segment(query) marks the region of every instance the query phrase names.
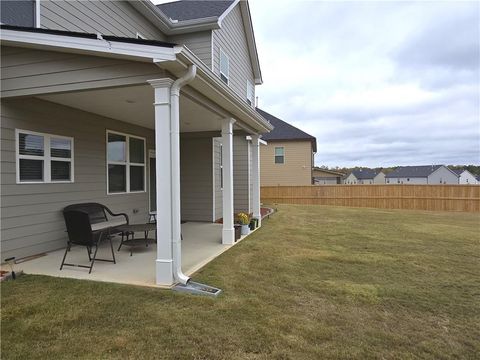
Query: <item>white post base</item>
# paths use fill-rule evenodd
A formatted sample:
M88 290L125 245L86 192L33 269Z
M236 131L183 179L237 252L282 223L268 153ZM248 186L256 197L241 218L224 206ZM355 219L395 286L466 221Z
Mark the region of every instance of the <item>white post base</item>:
M232 227L232 229L225 229L225 227L222 231L222 244L227 245L231 245L235 243L235 231Z
M156 281L157 285L169 286L174 284L173 263L172 259L168 260L156 259Z

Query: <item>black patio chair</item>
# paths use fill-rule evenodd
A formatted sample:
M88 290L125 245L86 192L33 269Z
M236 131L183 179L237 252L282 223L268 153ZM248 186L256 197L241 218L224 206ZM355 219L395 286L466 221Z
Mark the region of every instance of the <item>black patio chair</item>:
M63 212L67 229L68 237L67 247L59 270L63 270L63 266L73 266L87 268L89 269L89 275L91 272L95 261L103 261L116 263L111 237L109 233L109 228L105 228L97 231L92 230L92 226L89 213L85 210L71 209L67 209L68 207ZM72 245L86 246L88 257L90 262L90 266L77 264L65 263L66 256ZM112 260L106 259L97 259L96 257L99 243L105 238L109 240L112 254ZM90 253L94 246L95 250L92 257Z

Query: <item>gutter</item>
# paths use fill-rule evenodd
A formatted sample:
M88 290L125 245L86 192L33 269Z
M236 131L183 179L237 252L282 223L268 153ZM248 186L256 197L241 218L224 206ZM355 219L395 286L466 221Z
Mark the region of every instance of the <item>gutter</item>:
M171 148L172 159L171 164L172 179L180 179L180 136L179 103L180 89L184 86L189 83L195 78L197 69L196 65L190 65L186 73L175 81L172 86L170 92L170 100ZM181 237L180 184L180 180L176 181L172 181L172 217L173 229L172 233L173 241L172 245L173 273L175 280L180 283L186 285L191 279L183 273L181 267Z

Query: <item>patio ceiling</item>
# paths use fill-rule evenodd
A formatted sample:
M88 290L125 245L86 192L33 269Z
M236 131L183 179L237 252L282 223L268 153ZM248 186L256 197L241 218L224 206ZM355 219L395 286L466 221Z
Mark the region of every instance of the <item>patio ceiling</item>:
M100 115L106 117L115 119L152 129L154 129L154 123L153 88L149 85L142 85L138 86L133 86L64 93L38 96L41 99L75 108ZM222 116L210 110L191 97L182 93L180 97L180 132L220 131Z

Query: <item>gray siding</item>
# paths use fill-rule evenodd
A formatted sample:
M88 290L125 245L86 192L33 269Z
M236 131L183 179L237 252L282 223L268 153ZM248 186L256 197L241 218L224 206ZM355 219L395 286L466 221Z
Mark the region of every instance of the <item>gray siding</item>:
M214 185L215 207L214 211L215 217L214 215L215 220L221 219L223 216L223 193L221 185L222 184L221 175L222 174L221 169L221 138L213 138L213 147L214 155L213 153L214 165Z
M48 1L42 0L40 13L41 17L41 27L49 29L63 30L92 33L101 33L101 34L135 38L138 32L148 39L162 40L166 40L165 35L127 2L125 1L102 1L94 0L72 1Z
M108 129L145 137L147 141L147 149L154 148L154 134L152 130L36 99L4 100L2 104L1 131L1 191L2 195L1 214L1 241L3 258L14 256L18 258L63 247L66 243L64 220L61 211L65 206L74 203L92 201L103 203L116 212L127 212L132 222L145 222L148 218L148 193L106 195L106 171L105 134ZM74 158L75 182L67 184L16 184L15 163L15 128L74 137ZM139 209L138 213L134 214L134 209Z
M185 45L187 47L206 65L210 68L212 68L212 35L211 31L197 32L199 33L184 34L172 36L168 38L168 41L173 43Z
M233 149L233 156L234 200L234 212L242 212L249 211L249 167L248 146L248 142L245 138L245 135L234 136Z
M30 95L40 91L46 93L101 86L103 82L109 82L103 86L114 86L145 82L149 77L162 75L162 70L153 64L134 62L116 59L38 50L7 47L2 47L1 58L1 87L3 97L11 94L20 95Z
M182 220L193 221L212 221L213 216L212 212L213 202L212 183L213 179L212 156L212 138L182 138L180 143L181 159L181 204Z
M446 168L447 167L442 166L434 172L428 177L428 183L431 184L458 184L458 177L453 172Z
M247 44L245 32L244 31L241 12L238 4L227 16L223 21L221 29L213 30L212 34L213 44L213 72L218 75L220 74L219 66L220 52L220 48L226 53L230 60L230 74L229 85L241 98L246 100L247 92L247 78L254 85L254 77Z

